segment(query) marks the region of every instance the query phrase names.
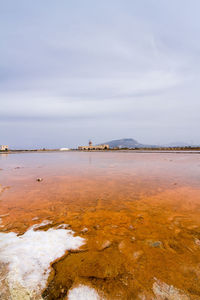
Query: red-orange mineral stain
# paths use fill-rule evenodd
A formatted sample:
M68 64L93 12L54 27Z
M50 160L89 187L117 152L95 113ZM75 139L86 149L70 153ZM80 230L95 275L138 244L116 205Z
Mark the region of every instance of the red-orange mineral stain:
M0 155L0 182L1 186L0 203L1 232L8 232L12 231L22 234L32 225L47 220L53 221L52 225L67 224L80 236L86 238L86 243L81 250L74 253L68 252L64 257L53 264L53 270L50 276L48 286L43 295L48 299L64 299L69 288L79 283L85 284L95 288L105 295L109 299L140 299L145 296L147 300L154 296L152 289L155 278L181 290L192 299L200 299L200 247L197 241L200 240L200 156L196 154L121 153L115 152L102 153L98 152L90 153L69 152L65 153L39 153L13 154L6 156ZM36 179L42 177L42 182Z

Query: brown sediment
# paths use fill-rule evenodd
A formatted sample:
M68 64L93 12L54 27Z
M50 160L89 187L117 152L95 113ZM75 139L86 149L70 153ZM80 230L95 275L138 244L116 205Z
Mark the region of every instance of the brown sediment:
M4 263L0 263L0 299L9 299L10 295L9 288L7 281L8 267L8 265Z
M200 299L200 246L198 242L200 238L200 189L195 181L200 174L197 169L194 178L192 169L184 173L180 166L185 163L184 159L176 162L177 173L173 174L168 171L163 175L162 169L158 167L156 174L151 178L151 172L144 163L144 158L139 163L136 169L126 167L119 157L114 157L123 169L117 169L116 174L111 167L106 166L103 173L97 165L97 170L87 173L83 173L83 166L73 172L54 177L53 171L40 174L45 180L38 184L35 179L35 175L31 178L25 178L26 168L17 170L21 176L21 181L11 180L12 188L1 195L1 214L5 214L2 231L7 232L14 231L20 234L24 233L30 226L48 220L53 222L41 228L45 230L63 224L69 224L68 229L74 230L76 234L85 238L86 243L79 251L67 251L66 255L52 264L52 271L48 281L48 285L43 294L44 299L64 299L69 289L73 286L80 283L93 287L101 293L108 299L164 299L154 293L153 286L165 295L169 286L174 286L175 292L195 300ZM164 160L167 167L169 159L165 155ZM143 168L142 175L135 172ZM150 161L145 161L147 165ZM192 163L196 163L195 159Z
M5 190L10 188L10 186L2 186L0 183L0 196Z

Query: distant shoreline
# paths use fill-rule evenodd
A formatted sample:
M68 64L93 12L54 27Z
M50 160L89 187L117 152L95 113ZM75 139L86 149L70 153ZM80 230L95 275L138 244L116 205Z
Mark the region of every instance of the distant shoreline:
M43 150L38 149L26 150L16 150L0 151L0 154L8 154L27 153L48 153L57 152L61 153L72 152L83 152L81 153L88 152L95 152L106 153L110 152L111 153L115 152L122 153L177 153L177 154L181 153L196 154L200 154L200 148L188 148L183 149L176 147L178 148L168 149L170 148L154 149L141 148L139 149L118 149L98 150L85 150L71 149L63 151L58 149L47 149Z

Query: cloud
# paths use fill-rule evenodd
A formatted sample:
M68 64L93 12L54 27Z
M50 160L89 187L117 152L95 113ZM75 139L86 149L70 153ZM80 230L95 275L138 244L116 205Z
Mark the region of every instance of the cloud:
M40 3L21 0L17 4L11 0L1 5L0 14L0 36L2 43L0 50L0 125L6 128L10 123L10 128L16 124L29 124L33 135L36 122L52 124L56 122L64 125L70 123L81 131L84 123L92 124L93 135L99 135L102 127L101 121L107 124L106 139L113 138L113 132L110 128L116 128L124 137L132 132L134 128L144 128L142 135L148 139L152 137L152 143L158 142L154 137L154 133L163 126L163 119L167 123L165 116L169 114L174 130L163 137L161 129L158 139L176 139L176 133L180 125L197 139L197 121L193 124L190 120L196 120L196 112L199 108L199 53L200 43L197 37L200 30L200 23L196 12L200 5L195 0L193 5L178 0L172 5L151 0L146 0L136 3L128 0L124 2L118 1L102 1L97 3L87 0L83 3L79 1L71 3L63 1L57 2L44 0ZM188 110L184 103L190 103L190 118L186 118ZM73 139L73 128L71 134L72 144L77 142ZM179 4L182 8L182 14L179 13ZM11 129L8 138L12 140ZM48 145L48 131L45 138ZM187 132L185 139L190 138ZM103 141L103 133L99 136ZM19 142L23 143L23 136Z

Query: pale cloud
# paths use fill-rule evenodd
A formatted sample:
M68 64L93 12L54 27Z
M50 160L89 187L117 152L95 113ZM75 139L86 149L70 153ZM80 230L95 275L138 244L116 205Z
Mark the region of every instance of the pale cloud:
M10 0L0 5L0 36L2 43L0 50L0 125L7 134L1 134L2 143L26 147L23 136L27 135L24 125L28 127L34 145L37 138L44 141L44 146L52 144L52 126L61 128L60 140L55 136L55 147L62 142L66 127L71 127L66 136L70 146L77 144L80 139L88 140L88 136L95 136L97 141L129 136L152 144L180 140L188 141L192 139L196 143L200 143L197 129L200 124L196 115L200 107L198 98L200 91L198 82L200 77L199 55L200 43L198 38L200 31L200 24L197 12L200 8L200 4L195 0L191 2L177 0L172 3L152 0L132 1L108 1L94 2L89 0L70 3L63 1L56 3L52 0L40 2L19 0L17 4L14 0ZM47 125L45 132L45 139L36 127L36 122ZM16 144L13 127L22 133ZM167 126L171 128L170 132L163 131Z

